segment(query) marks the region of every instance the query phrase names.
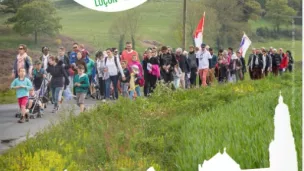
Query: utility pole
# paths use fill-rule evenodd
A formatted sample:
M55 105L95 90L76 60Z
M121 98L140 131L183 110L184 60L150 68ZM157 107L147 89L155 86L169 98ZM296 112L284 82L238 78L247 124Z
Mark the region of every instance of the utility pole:
M186 45L186 10L187 12L186 8L187 10L187 5L186 0L184 0L183 5L183 48L185 51Z

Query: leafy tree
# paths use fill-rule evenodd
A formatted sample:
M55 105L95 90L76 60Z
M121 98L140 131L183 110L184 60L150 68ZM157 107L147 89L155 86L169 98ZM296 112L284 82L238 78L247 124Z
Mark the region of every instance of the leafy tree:
M112 24L109 29L109 33L110 37L119 42L119 45L118 45L120 53L124 48L124 43L127 34L127 30L126 30L124 25L126 24L126 20L124 19L123 15L122 15L117 18L117 19L112 22Z
M59 32L59 31L62 27L60 24L60 18L56 16L56 10L53 3L51 1L47 0L42 1L38 0L36 0L28 4L26 4L19 9L18 10L16 16L16 22L14 26L14 30L22 35L34 34L35 38L35 43L37 44L38 35L42 34L46 34L47 35L52 36Z
M125 20L127 20L126 26L128 30L128 32L131 38L132 42L132 48L135 49L136 43L136 37L139 26L139 22L140 18L139 11L137 9L133 9L131 10L125 11L126 14L123 16L125 16Z
M244 18L245 21L249 21L247 20L250 19L257 20L261 14L263 10L262 11L261 4L255 0L245 0L243 4L243 8Z
M283 25L287 25L291 24L292 19L290 17L296 15L296 11L292 8L288 6L288 4L287 0L269 0L266 4L266 10L267 12L265 16L266 19L273 24L274 29L277 33L280 32L280 26Z
M136 43L136 37L139 26L139 22L140 16L138 10L134 9L131 10L125 11L120 13L117 19L113 21L109 31L110 36L119 42L119 51L122 51L124 48L125 40L127 36L131 37L133 49L135 49Z
M0 4L5 6L7 7L2 10L2 11L6 13L17 13L18 9L23 5L31 2L34 0L2 0L4 1L0 1Z

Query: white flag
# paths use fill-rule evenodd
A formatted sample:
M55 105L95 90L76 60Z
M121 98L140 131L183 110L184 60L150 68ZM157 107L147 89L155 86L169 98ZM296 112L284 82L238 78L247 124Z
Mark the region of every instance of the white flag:
M245 58L246 52L251 44L252 43L251 41L245 33L244 34L241 41L239 50L244 58Z

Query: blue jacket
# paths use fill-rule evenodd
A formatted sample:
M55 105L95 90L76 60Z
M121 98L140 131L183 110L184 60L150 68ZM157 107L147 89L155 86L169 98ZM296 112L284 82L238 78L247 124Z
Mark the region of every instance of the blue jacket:
M77 52L74 52L74 51L70 53L69 60L70 64L76 63L77 59Z
M17 98L25 97L26 95L28 98L29 94L29 90L32 89L32 85L31 81L27 78L25 76L24 80L19 80L21 79L17 78L12 82L10 87L12 88L18 86L25 86L25 88L20 88L16 89L16 94Z

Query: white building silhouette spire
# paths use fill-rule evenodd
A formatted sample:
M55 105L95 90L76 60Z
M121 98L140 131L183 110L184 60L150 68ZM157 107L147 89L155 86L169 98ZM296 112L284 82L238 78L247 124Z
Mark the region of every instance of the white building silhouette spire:
M226 170L233 171L298 171L297 156L296 150L295 143L292 132L289 113L288 106L284 103L283 98L281 91L278 100L278 104L275 109L274 122L274 138L270 144L269 149L269 154L270 168L265 168L249 169L241 170L238 165L226 152L226 148L224 148L224 154L218 153L208 161L204 160L204 164L199 164L199 171L228 171Z

